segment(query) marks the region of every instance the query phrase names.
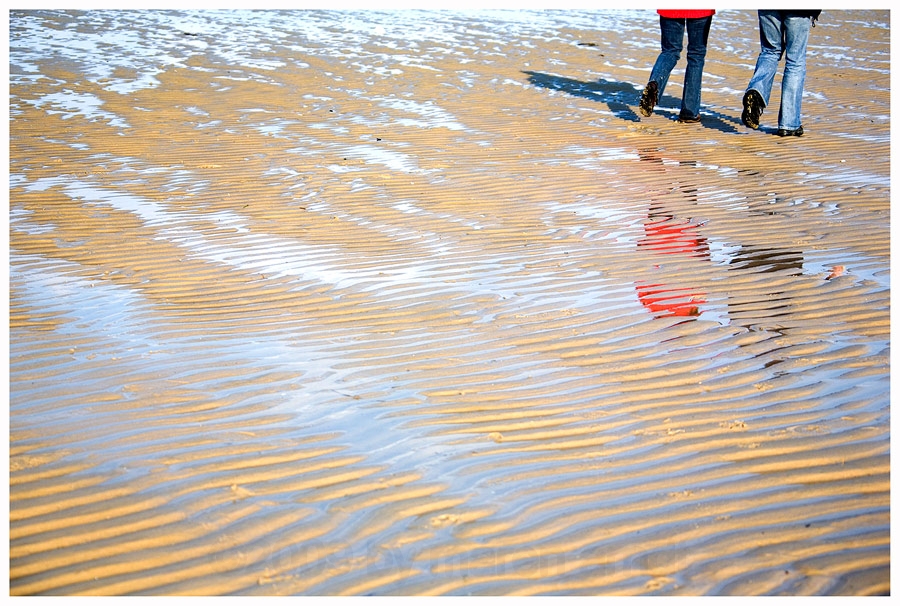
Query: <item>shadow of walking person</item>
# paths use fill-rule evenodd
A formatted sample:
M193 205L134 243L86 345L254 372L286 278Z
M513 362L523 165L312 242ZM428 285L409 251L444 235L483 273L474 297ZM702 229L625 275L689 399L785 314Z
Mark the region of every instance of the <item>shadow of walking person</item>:
M598 102L605 102L611 111L618 119L638 123L642 120L632 107L638 105L640 90L630 83L601 80L592 82L582 81L546 73L530 71L523 71L528 77L528 82L537 87L563 92L570 95ZM738 133L736 126L740 121L736 119L708 109L708 115L703 126L728 133ZM681 101L666 95L667 106ZM675 122L679 116L675 112L670 119Z
M614 115L618 118L633 122L640 122L640 118L631 107L639 93L635 87L629 83L600 80L595 82L587 82L546 73L527 71L522 72L528 75L528 82L537 87L563 92L570 95L584 98L594 101L605 102Z

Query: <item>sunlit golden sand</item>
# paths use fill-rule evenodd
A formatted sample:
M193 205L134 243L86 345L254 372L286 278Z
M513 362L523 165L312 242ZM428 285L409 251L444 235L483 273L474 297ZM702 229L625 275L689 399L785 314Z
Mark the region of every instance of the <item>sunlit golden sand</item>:
M199 17L12 11L10 15L10 591L12 595L703 594L880 594L889 592L889 402L890 39L888 11L826 11L811 37L803 138L776 137L777 97L754 132L740 123L740 100L759 48L754 11L722 11L714 20L704 82L702 125L677 124L682 62L654 115L641 119L636 104L659 47L654 11L554 14L326 13Z

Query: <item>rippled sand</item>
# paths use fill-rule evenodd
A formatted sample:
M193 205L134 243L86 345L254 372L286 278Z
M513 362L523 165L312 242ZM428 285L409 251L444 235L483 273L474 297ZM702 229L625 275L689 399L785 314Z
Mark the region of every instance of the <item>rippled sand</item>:
M704 83L702 125L676 124L683 60L654 116L641 119L635 106L659 47L653 11L610 13L97 13L10 13L10 594L37 594L879 594L889 592L889 408L890 32L888 11L826 11L811 37L803 138L776 138L777 95L756 132L740 125L740 100L759 47L753 11L724 11L715 17Z

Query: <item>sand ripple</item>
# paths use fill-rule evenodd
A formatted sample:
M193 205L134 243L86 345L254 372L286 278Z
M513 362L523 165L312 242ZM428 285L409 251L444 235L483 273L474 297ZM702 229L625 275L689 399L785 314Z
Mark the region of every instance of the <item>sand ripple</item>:
M740 98L758 45L753 12L723 11L714 22L701 126L676 124L679 71L654 117L640 119L633 109L659 44L653 12L328 13L28 12L10 13L10 594L85 594L873 594L889 592L889 163L889 21L887 11L828 11L813 33L804 113L808 136L787 140L772 136L776 109L764 114L762 132L740 125Z

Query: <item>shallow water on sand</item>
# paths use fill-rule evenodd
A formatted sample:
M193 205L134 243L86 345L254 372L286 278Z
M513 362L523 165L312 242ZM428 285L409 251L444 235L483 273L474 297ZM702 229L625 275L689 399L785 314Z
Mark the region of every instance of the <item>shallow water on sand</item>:
M326 11L11 11L10 24L10 594L868 594L889 592L889 16L887 11L827 11L811 35L803 138L775 138L776 96L756 132L740 125L740 99L759 45L753 11L722 11L715 17L704 79L702 125L677 124L682 64L653 116L640 119L635 105L659 46L653 11L330 12Z

